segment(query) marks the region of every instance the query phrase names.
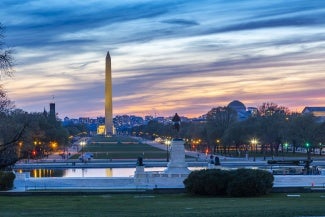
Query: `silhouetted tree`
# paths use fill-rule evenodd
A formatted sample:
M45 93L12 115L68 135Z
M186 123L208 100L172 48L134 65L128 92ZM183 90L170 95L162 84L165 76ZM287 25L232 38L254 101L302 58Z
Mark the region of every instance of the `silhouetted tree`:
M5 112L0 113L0 170L5 169L15 163L19 158L17 151L20 142L23 137L25 132L28 125L28 121L24 118L26 117L21 113L21 110L14 110L9 113L3 113Z
M313 115L309 114L295 114L290 117L290 139L293 144L297 144L297 146L304 147L306 143L309 143L311 147L313 146L317 146L319 139L318 139L322 133L321 133L320 129L321 125L317 123L317 120Z
M12 75L13 71L13 63L12 50L5 48L4 37L4 28L2 24L0 22L0 79L2 74L3 75L9 76Z
M19 140L23 133L26 127L24 124L20 125L14 124L12 126L13 119L10 113L14 108L13 104L9 99L2 85L0 83L0 169L6 168L9 165L16 161L16 158L8 158L5 156L12 156L12 153L15 153L15 148L14 144ZM12 67L13 65L13 58L11 54L11 50L5 48L5 44L3 40L4 38L4 28L0 22L0 81L2 76L11 76L13 71Z
M260 141L263 142L264 150L268 145L273 156L274 154L278 155L279 146L283 144L287 139L288 135L288 127L287 118L289 114L289 109L271 102L266 102L261 105L258 109L258 113L259 125L257 129L259 136Z
M283 106L280 106L275 103L271 102L264 102L260 107L259 105L258 111L258 115L261 116L273 116L275 114L279 114L288 115L290 113L289 109Z
M224 135L225 131L234 123L237 121L237 113L232 108L228 107L218 107L210 110L207 114L207 121L206 126L207 140L209 144L213 144L213 152L215 152L217 146L216 141L217 139L221 139ZM222 143L224 148L224 151L226 151L227 144L226 143Z

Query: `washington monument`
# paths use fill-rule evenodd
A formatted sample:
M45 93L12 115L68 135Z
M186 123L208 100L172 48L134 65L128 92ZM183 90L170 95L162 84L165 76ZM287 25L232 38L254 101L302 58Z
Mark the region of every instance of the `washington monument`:
M112 86L111 67L111 58L109 52L107 52L106 59L105 79L105 134L108 135L112 135L113 133L113 125L112 98Z

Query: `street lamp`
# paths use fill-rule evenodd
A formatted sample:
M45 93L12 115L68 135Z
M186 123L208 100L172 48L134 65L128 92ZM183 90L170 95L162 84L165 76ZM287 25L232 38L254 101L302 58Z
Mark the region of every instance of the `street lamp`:
M310 157L310 145L307 141L305 145L306 146L307 152L307 160L305 165L307 173L308 176L310 172L311 155Z
M255 144L255 152L253 161L256 161L257 147L258 140L255 138L254 137L251 141L251 143L254 147Z
M22 153L21 155L22 149L21 151L23 144L22 140L21 142L20 140L18 144L19 144L19 145L18 159L20 159L22 158Z
M283 144L282 147L282 158L284 161L284 149L286 149L287 154L288 152L288 143L287 142Z
M216 139L217 149L217 154L219 152L219 148L220 140L218 139Z
M288 146L289 146L287 142L284 144L284 145L286 149L287 154L288 152Z
M169 146L171 142L171 141L167 139L165 142L166 146L166 161L169 162Z
M82 153L81 158L82 162L84 162L84 147L86 144L86 143L83 139L80 143Z

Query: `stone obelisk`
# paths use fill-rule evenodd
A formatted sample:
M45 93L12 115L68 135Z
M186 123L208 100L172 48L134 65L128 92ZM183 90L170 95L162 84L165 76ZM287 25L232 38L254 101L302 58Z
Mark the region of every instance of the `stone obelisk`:
M105 134L108 135L112 135L113 133L113 123L112 104L112 85L111 66L111 58L109 52L107 52L106 59L105 78Z

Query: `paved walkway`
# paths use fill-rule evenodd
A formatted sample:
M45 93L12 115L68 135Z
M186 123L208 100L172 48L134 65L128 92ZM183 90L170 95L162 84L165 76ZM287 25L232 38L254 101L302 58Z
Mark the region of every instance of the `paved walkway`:
M41 159L33 160L35 159L30 159L29 158L29 163L48 162L56 162L65 161L69 159L69 157L74 156L72 155L78 154L82 147L81 146L81 142L86 142L86 144L89 139L89 137L85 137L81 138L77 141L73 143L70 147L67 148L65 152L59 151L53 152L45 158ZM24 159L17 163L24 163L28 160Z

